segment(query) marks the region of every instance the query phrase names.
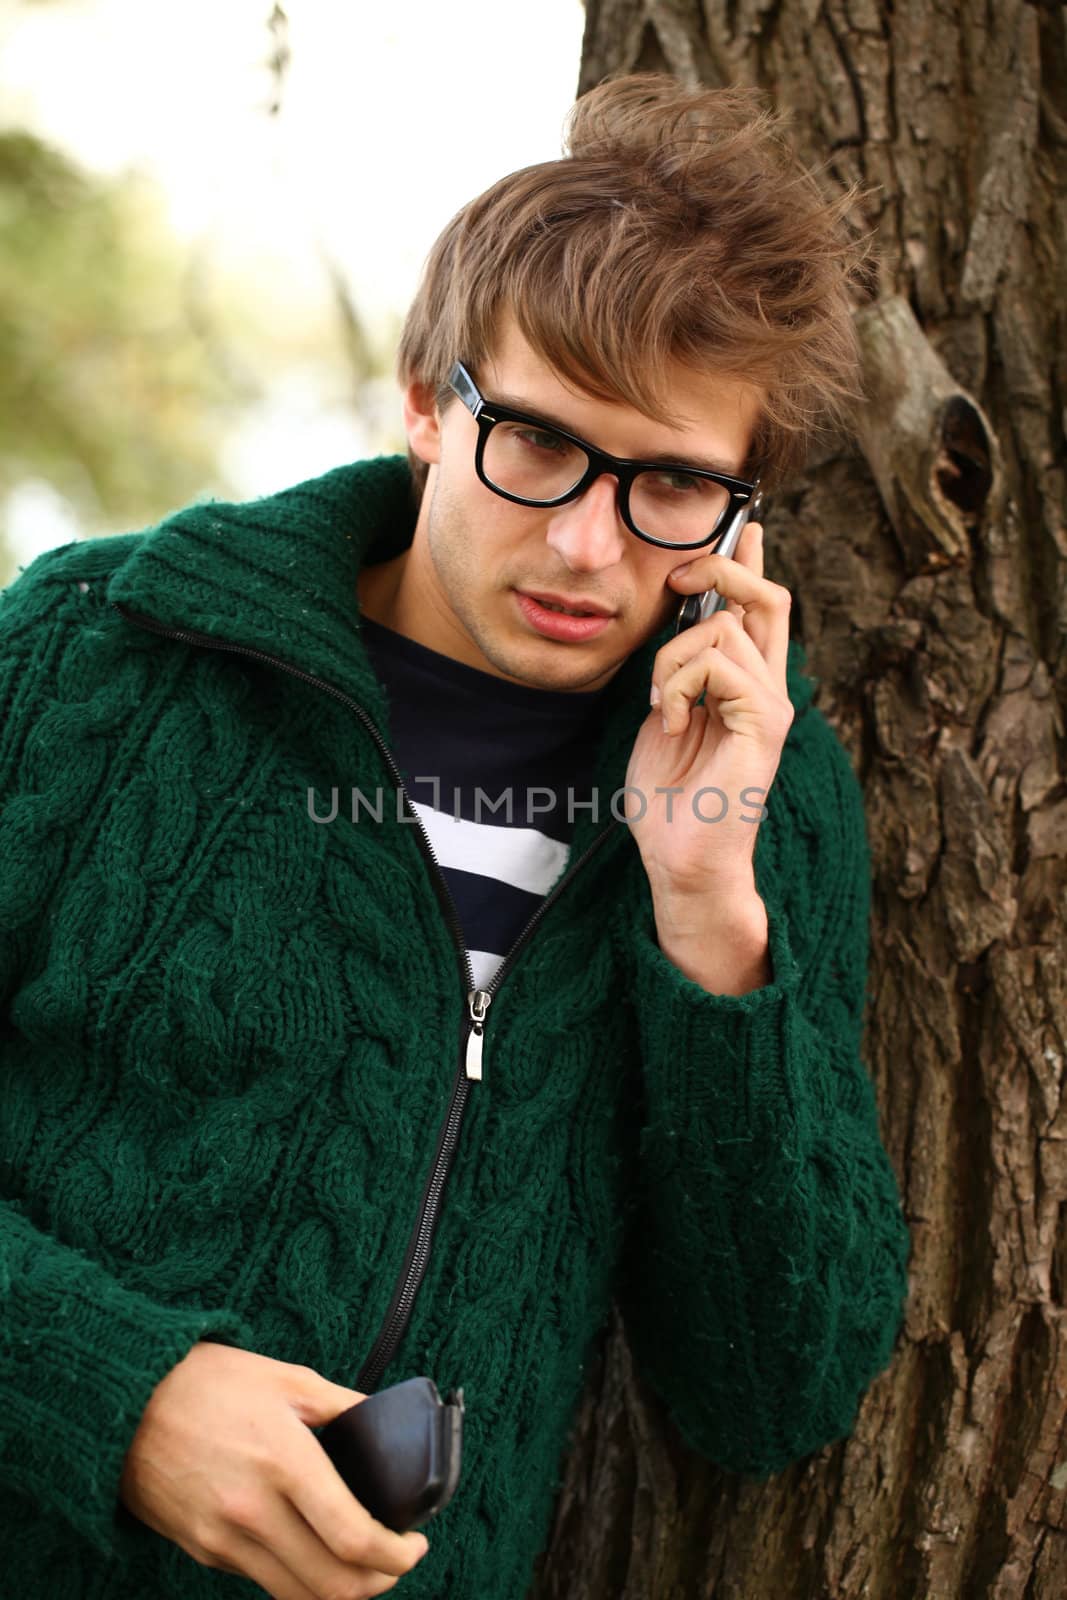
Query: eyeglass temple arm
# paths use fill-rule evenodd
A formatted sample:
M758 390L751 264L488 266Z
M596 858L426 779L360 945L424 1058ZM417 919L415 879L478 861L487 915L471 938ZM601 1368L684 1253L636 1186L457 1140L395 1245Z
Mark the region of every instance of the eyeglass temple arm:
M484 402L472 379L461 362L456 362L449 375L449 382L451 386L476 419L483 408Z

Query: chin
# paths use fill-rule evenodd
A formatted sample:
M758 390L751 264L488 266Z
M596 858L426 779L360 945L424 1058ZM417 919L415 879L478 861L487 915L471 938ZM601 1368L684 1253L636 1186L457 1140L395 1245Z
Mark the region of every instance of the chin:
M558 661L551 666L530 664L528 669L523 675L523 681L535 687L565 691L572 690L576 692L588 691L601 686L619 669L623 662L606 660L594 661L590 658L578 659L574 654Z

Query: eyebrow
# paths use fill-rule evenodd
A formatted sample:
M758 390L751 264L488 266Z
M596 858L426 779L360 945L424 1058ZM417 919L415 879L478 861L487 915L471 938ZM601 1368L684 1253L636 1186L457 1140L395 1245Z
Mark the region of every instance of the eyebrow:
M743 468L737 468L702 457L668 451L649 458L631 458L720 473L737 478L743 478ZM528 403L520 397L501 392L494 396L495 403L502 408L517 411L533 420L544 421L565 432L580 437L570 425L550 412L530 407ZM485 407L490 413L494 402L486 397Z

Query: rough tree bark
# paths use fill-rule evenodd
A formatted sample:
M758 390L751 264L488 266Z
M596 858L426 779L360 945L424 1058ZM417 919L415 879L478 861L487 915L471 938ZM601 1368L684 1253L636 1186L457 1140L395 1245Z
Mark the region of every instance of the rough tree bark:
M1067 1089L1064 1078L1067 791L1060 776L1067 634L1067 11L1050 0L703 0L588 0L579 93L616 71L665 68L687 83L756 83L792 114L797 149L834 184L859 177L882 186L868 210L882 254L877 285L857 314L871 399L859 449L827 448L773 505L767 528L767 571L794 593L793 630L805 643L823 707L849 749L866 790L875 875L866 1053L914 1236L908 1316L892 1365L866 1394L853 1435L762 1485L720 1472L687 1452L634 1370L617 1320L590 1383L575 1432L551 1543L530 1600L761 1600L765 1597L1062 1599L1067 1593Z

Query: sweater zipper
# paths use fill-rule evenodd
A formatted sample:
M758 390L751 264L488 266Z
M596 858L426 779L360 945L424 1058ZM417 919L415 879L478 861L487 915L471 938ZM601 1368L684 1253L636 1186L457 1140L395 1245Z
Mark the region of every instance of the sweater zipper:
M408 1324L419 1288L427 1269L444 1191L457 1149L471 1083L482 1079L486 1014L495 994L540 921L578 872L613 833L616 817L590 844L546 898L541 901L484 989L475 988L473 970L450 892L426 830L407 793L400 771L378 728L362 706L334 684L270 653L192 629L173 628L115 602L110 603L121 616L149 631L178 641L239 654L269 663L332 696L356 713L375 743L390 772L405 809L416 827L415 835L427 863L466 984L467 1014L459 1047L459 1058L448 1109L439 1132L436 1149L395 1289L378 1335L353 1387L365 1394L372 1393L393 1357Z

